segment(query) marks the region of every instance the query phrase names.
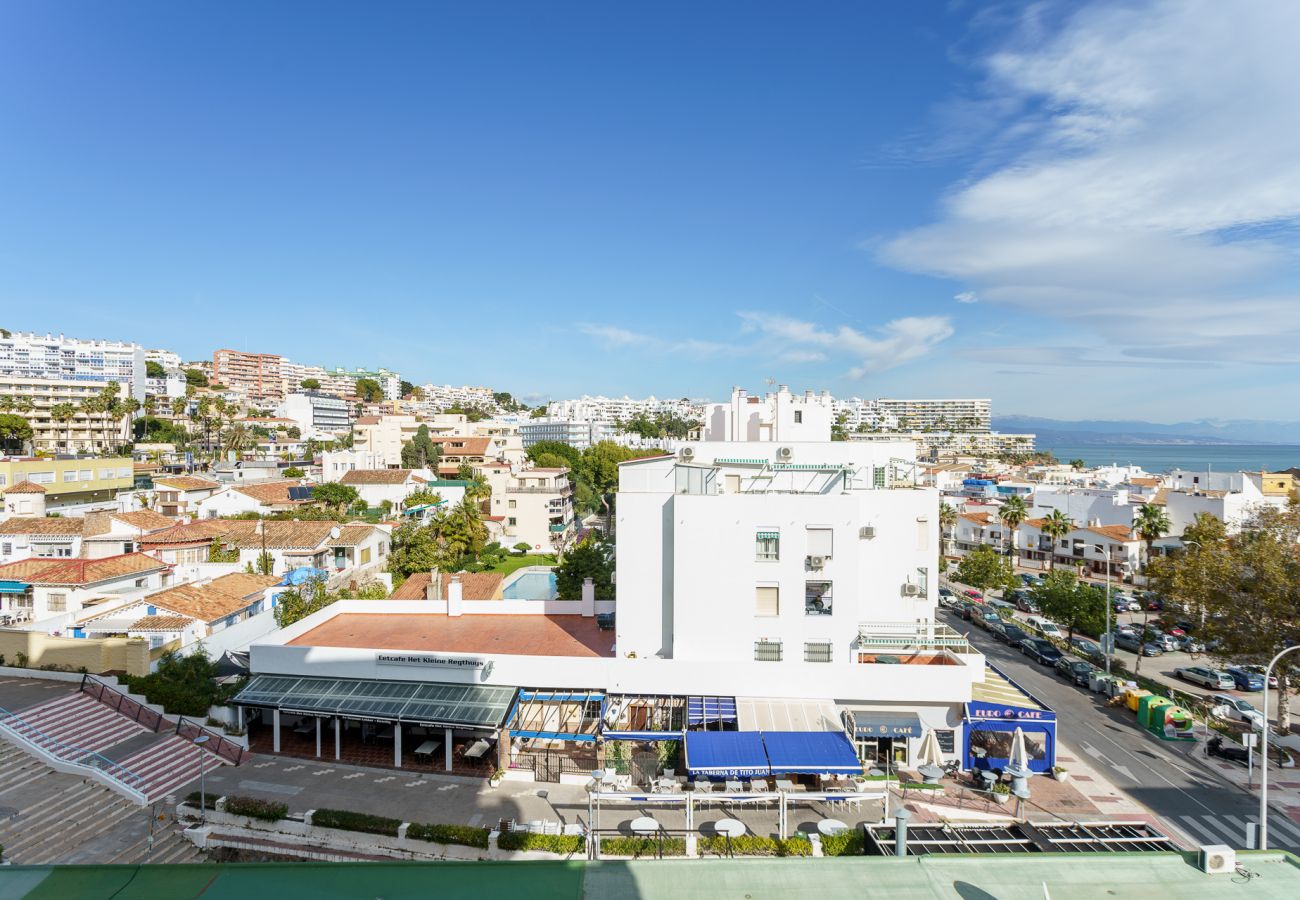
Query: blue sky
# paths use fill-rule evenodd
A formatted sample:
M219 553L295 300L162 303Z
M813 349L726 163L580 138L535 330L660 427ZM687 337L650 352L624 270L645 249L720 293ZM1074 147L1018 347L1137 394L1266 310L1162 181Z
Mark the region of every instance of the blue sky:
M581 393L723 397L734 383L761 390L765 379L860 396L993 396L996 410L1071 418L1294 417L1300 367L1295 220L1300 214L1300 63L1292 47L1300 6L1173 1L1161 3L482 3L11 3L0 6L0 326L135 340L198 358L223 345L327 365L396 367L416 382L484 383L533 398Z

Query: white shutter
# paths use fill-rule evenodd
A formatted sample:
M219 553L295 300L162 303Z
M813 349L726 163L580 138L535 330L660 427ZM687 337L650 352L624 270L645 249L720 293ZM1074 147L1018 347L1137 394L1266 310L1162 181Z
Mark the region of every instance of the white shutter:
M779 588L775 586L757 586L756 591L756 602L755 615L773 617L779 615Z
M829 528L818 528L808 527L807 532L807 555L829 557L833 555L833 530Z

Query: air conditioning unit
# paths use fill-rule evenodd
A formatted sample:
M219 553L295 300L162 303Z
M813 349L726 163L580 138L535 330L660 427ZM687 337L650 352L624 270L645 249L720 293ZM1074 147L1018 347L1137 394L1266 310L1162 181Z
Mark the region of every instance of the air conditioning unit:
M1214 874L1231 873L1236 869L1235 850L1227 845L1206 845L1199 848L1199 855L1198 860L1200 869L1206 873Z
M824 568L826 557L822 556L808 556L806 560L809 568L814 569L820 569Z
M789 447L780 447L777 451L777 458L779 461L786 462L790 461L793 457L793 448Z
M902 594L906 597L916 597L921 595L921 589L920 585L913 583L905 583L902 587Z
M678 458L684 462L688 462L694 459L695 455L695 451L693 447L685 446L687 447L681 447L678 452Z
M876 530L875 526L862 526L859 530L859 538L865 540L875 539L876 534Z

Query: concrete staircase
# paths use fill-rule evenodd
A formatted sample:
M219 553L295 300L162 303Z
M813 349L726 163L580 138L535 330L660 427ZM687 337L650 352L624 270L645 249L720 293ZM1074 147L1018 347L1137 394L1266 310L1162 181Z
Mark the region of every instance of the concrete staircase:
M99 753L134 736L145 733L149 730L84 693L67 694L0 719L0 728L10 731L61 759L73 762L86 753Z
M0 740L0 843L5 847L5 859L20 864L184 863L204 861L203 853L183 836L168 811L152 807L141 807L93 781L55 771L13 744Z
M201 767L204 772L209 772L225 764L219 757L199 749L193 744L174 734L167 736L120 761L121 766L143 780L137 787L144 791L150 804L156 802L178 788L198 779Z

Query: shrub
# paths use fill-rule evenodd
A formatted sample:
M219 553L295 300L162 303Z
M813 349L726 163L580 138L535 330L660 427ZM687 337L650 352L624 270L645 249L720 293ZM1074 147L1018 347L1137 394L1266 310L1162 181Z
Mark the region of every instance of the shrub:
M313 813L311 825L315 826L396 837L403 820L344 810L318 809Z
M220 795L210 791L203 795L198 791L194 791L187 796L185 803L196 808L203 806L210 810L214 810L216 802Z
M238 797L226 797L224 811L231 814L244 816L262 821L273 822L285 818L289 809L285 803L254 798Z
M730 850L733 855L750 856L809 856L811 852L811 844L806 840L799 838L780 840L765 836L744 835L730 839ZM725 856L728 850L727 838L721 836L702 838L698 844L699 853Z
M821 844L823 855L828 856L859 855L864 854L864 835L862 829L851 829L836 835L821 837Z
M487 849L489 829L456 825L412 823L407 830L406 837L409 838L444 844L455 844Z
M574 835L541 835L523 832L510 831L499 834L498 847L504 850L529 850L544 851L567 856L580 852L585 845L585 837Z
M657 855L661 847L664 856L685 856L685 839L665 837L661 839L651 836L644 837L624 837L606 838L601 841L601 852L608 855L640 857Z

